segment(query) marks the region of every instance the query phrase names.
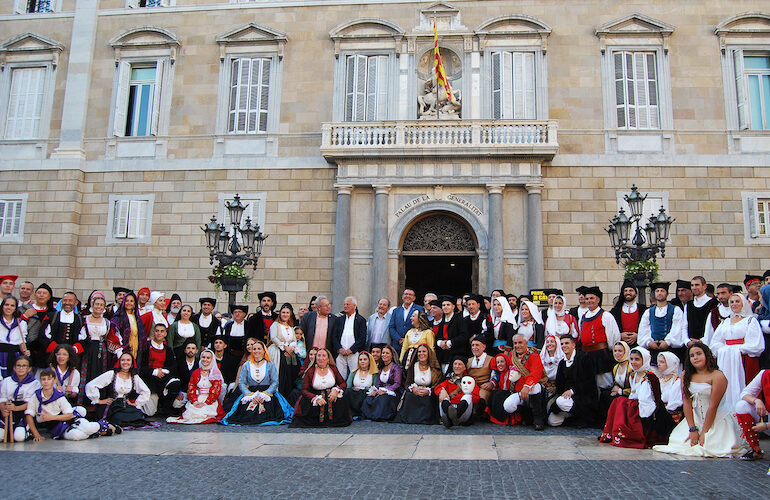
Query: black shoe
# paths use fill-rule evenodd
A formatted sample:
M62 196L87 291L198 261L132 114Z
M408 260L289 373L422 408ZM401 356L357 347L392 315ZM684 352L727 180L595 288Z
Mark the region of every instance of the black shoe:
M468 405L467 401L462 401L457 405L456 410L456 414L458 419L465 414L468 409ZM459 424L459 420L454 423Z
M764 458L764 454L762 450L756 451L752 448L740 457L741 460L748 461L753 461L758 460Z
M542 423L538 423L534 425L534 430L537 431L544 431L544 426Z
M447 428L452 428L452 423L448 416L448 411L451 406L448 399L446 399L441 402L441 407L442 411L441 420L442 424Z
M447 416L453 426L458 424L458 413L457 409L454 405L450 405L448 410L447 412Z

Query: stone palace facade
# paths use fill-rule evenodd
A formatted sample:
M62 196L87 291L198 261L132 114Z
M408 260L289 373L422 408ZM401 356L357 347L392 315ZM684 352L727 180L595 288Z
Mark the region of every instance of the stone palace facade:
M500 287L517 292L548 285L571 291L582 283L597 283L613 295L623 276L604 229L633 183L648 195L645 218L663 206L676 220L660 273L665 280L702 274L714 281L740 281L745 272L770 268L770 7L766 0L664 1L464 1L452 2L324 0L15 0L4 4L0 22L0 268L37 283L46 280L57 290L73 289L81 295L117 284L179 292L187 303L211 294L209 257L201 227L214 214L223 221L223 202L237 193L250 204L247 213L269 235L251 289L276 291L281 302L304 303L314 294L333 295L336 308L347 294L357 295L361 311L368 313L379 296L398 297L403 286L459 293ZM431 81L434 23L455 102L436 92Z

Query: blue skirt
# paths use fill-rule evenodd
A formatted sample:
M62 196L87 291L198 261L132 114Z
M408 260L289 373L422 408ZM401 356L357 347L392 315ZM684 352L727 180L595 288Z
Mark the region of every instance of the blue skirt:
M294 410L279 392L275 392L271 397L271 401L257 405L253 408L249 410L250 402L241 402L243 395L242 393L233 404L231 409L220 422L222 425L241 426L269 426L285 424L290 422L294 414Z
M387 394L372 396L367 396L364 400L361 406L361 413L364 418L376 421L389 421L393 419L396 414L399 400L399 396L392 396Z

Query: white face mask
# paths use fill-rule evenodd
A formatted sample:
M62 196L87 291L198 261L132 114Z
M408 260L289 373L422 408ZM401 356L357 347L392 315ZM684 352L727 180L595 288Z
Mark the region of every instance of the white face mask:
M475 381L472 377L466 376L461 379L461 389L464 394L471 394L476 385Z

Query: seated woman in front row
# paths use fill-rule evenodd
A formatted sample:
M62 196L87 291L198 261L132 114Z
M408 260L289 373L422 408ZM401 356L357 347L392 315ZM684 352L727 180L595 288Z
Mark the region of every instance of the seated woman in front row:
M657 376L650 371L650 362L651 356L647 348L637 347L630 351L629 361L634 373L631 377L631 394L627 397L620 396L614 399L609 409L605 425L599 440L619 447L643 449L654 445L667 443L675 424L660 397L660 386Z
M395 415L402 392L403 371L397 362L397 354L393 346L387 345L382 348L381 360L379 366L379 374L374 385L369 391L361 406L361 412L364 418L376 421L390 421Z
M36 390L33 396L29 399L26 411L26 422L35 442L39 442L45 439L40 433L40 429L47 429L53 439L78 440L84 440L90 437L99 437L100 423L91 422L83 418L86 410L82 407L72 408L64 393L55 388L55 382L56 374L50 369L44 369L40 375L41 388Z
M439 422L437 398L433 391L443 379L439 363L432 349L427 344L420 344L417 348L417 354L411 365L406 368L406 374L405 391L397 414L393 422L400 423L433 425Z
M444 381L440 383L434 388L434 392L438 397L440 418L445 427L450 428L456 425L462 425L467 426L472 424L473 405L480 401L479 389L472 377L467 376L466 358L456 355L452 362L451 372Z
M134 356L127 350L120 356L117 367L88 382L85 388L86 395L94 405L102 405L103 419L116 427L142 427L150 424L145 415L140 408L148 402L151 394L150 390L138 374Z
M350 373L347 380L347 388L345 391L345 397L348 401L349 406L354 419L361 417L361 406L368 393L369 389L376 383L377 375L379 371L375 361L371 354L366 351L361 351L358 356L358 360L357 369Z
M22 442L27 439L28 431L26 424L25 413L29 399L34 396L35 391L41 387L40 383L31 372L31 360L30 356L22 355L15 360L11 376L4 378L0 384L0 412L3 418L0 424L5 428L5 424L9 424L9 428L4 430L6 438Z
M679 358L673 352L665 351L658 354L656 374L659 380L661 389L661 400L665 404L666 408L676 423L681 421L683 414L683 405L682 386L680 378L681 371Z
M284 397L277 390L279 379L275 365L270 361L265 344L259 340L252 345L250 359L241 367L238 379L238 385L241 395L233 404L232 409L220 422L226 425L279 425L290 421L293 411Z
M301 396L295 406L294 419L289 427L338 427L349 426L352 421L347 399L343 397L347 384L337 369L329 349L324 348L317 350L314 363L307 368L304 374L302 382Z
M179 417L169 417L165 420L169 423L190 424L201 424L218 422L223 418L224 412L219 401L219 396L223 388L223 377L214 359L214 352L207 348L201 354L198 368L191 375L187 390L187 402L183 414Z

